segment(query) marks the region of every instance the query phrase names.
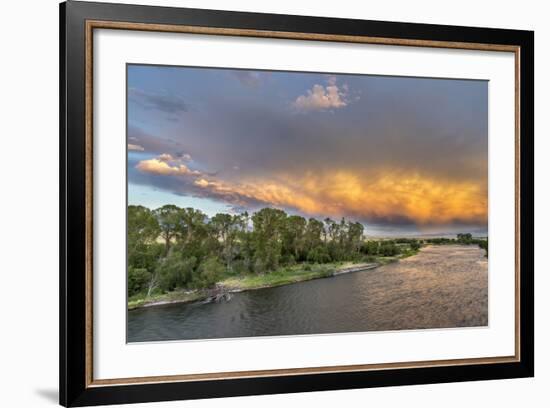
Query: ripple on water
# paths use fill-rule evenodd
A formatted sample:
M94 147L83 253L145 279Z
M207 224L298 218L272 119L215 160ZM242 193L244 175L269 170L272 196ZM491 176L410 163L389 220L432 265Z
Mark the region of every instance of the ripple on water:
M475 246L425 246L418 255L376 269L274 288L236 293L229 303L211 304L177 304L133 310L128 313L128 341L147 341L308 334L436 328L487 326L488 322L488 263L483 250Z

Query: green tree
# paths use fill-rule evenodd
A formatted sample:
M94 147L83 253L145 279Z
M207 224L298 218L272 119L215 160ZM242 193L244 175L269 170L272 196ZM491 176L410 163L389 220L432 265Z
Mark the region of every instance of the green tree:
M264 208L253 214L252 219L254 231L255 261L255 268L256 272L270 271L278 267L281 255L281 246L282 248L281 234L283 227L283 223L286 217L286 213L282 210L270 208Z
M282 230L282 251L289 260L291 256L294 261L299 260L304 249L305 239L304 235L307 223L305 219L300 216L292 215L285 218Z
M330 241L336 241L338 237L339 233L339 225L333 220L329 218L327 218L323 221L325 221L325 227L327 231L327 234L330 239Z
M222 277L225 270L224 266L220 263L217 257L209 257L204 260L200 265L198 269L198 273L195 279L195 285L199 287L211 287Z
M457 235L457 240L461 243L467 244L471 243L472 239L472 234L470 233L460 233L458 234Z
M329 229L332 222L332 220L328 217L323 220L323 230L322 232L324 244L326 245L328 241L329 233Z
M224 259L226 267L230 270L232 269L232 262L236 254L236 246L239 235L246 227L245 221L245 217L241 215L233 215L220 213L215 215L210 222L213 231L217 240L221 241L222 247L222 258Z
M379 249L379 253L383 256L394 256L399 254L399 249L395 243L394 241L383 241L380 245Z
M348 253L352 254L352 256L358 254L363 240L364 227L361 223L357 222L348 222L347 232L348 234L347 238L348 246Z
M365 253L363 254L374 256L379 254L379 242L377 241L371 240L363 243L361 248L361 252Z
M163 291L170 291L176 288L187 287L193 282L193 273L197 263L197 259L194 257L185 257L178 249L170 251L167 257L163 258L159 263L154 279L155 284L152 289L149 289L149 295L154 288L158 287Z
M322 237L324 230L324 226L322 222L317 220L314 218L309 218L305 232L306 243L306 247L308 251L312 249L320 246L323 244Z
M158 222L152 212L147 207L130 205L128 206L127 221L127 231L128 247L133 248L141 245L145 245L153 243L159 235L160 229Z
M196 239L203 239L206 234L206 215L201 211L190 207L179 209L178 214L178 222L176 230L179 240L183 246L192 242Z
M147 290L152 278L152 273L144 268L138 268L128 267L128 274L127 276L128 282L127 286L128 296L132 296L139 293L143 293Z
M307 261L313 263L327 263L331 261L331 258L328 252L327 247L327 246L323 244L315 247L309 250L307 256Z
M250 223L250 218L249 213L245 212L241 215L242 225L242 229L238 233L238 240L239 244L238 251L241 262L241 269L247 272L252 272L254 268L255 248L254 239L254 235L252 231L248 231L249 221Z
M178 230L180 218L180 210L177 206L169 204L171 205L165 205L153 211L153 213L157 220L160 228L160 234L164 242L165 247L164 254L165 256L168 255L172 242L176 237Z
M340 223L338 227L338 239L339 249L342 251L344 248L345 244L347 240L348 225L344 217L342 217Z
M153 283L154 272L156 268L158 259L162 253L162 245L156 242L160 232L160 227L152 211L145 207L141 206L128 206L127 219L127 227L128 291L129 296L146 291Z

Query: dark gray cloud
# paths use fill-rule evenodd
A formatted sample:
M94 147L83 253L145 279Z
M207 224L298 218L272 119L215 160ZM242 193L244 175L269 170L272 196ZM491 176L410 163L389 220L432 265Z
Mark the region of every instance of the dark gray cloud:
M129 143L140 145L144 148L144 151L160 154L165 153L171 154L177 157L187 153L182 142L174 138L152 134L143 130L139 127L130 123L128 126L128 139Z
M174 114L183 113L188 111L188 105L180 96L166 92L156 92L146 91L135 88L129 88L128 95L129 100L137 104L146 109L155 109L170 114Z
M181 140L195 157L200 157L209 168L219 171L231 169L236 165L241 169L241 173L282 171L295 172L314 171L326 168L344 168L357 171L389 168L399 168L412 172L424 172L443 177L481 179L487 179L487 138L483 136L483 129L472 129L460 124L471 120L466 116L453 123L434 123L421 117L414 112L399 111L399 107L380 99L380 106L360 116L350 115L345 119L336 117L339 113L320 115L289 115L285 112L274 111L264 106L248 106L246 110L238 106L211 104L209 114L197 115L187 121L185 128L170 134L174 140ZM384 109L391 109L394 113L387 113Z
M147 152L181 157L188 153L194 158L190 168L199 170L206 181L200 185L196 177L169 177L133 172L129 175L132 183L149 185L178 194L205 198L248 209L274 204L305 214L342 214L362 221L384 225L486 225L488 145L488 96L487 82L357 76L318 76L307 74L272 73L269 81L258 88L263 73L251 71L225 71L216 77L211 69L199 88L201 72L194 69L191 96L199 108L187 113L184 122L169 123L154 117L161 125L155 133L142 131L139 122L142 118L134 111L130 111L129 136ZM319 84L326 87L328 77L330 86L346 86L345 92L350 101L336 109L309 110L304 114L296 114L292 103ZM163 104L155 103L155 109L165 112L169 111ZM187 111L187 104L181 100L183 111ZM257 87L254 92L247 91L246 87ZM245 86L235 85L235 78Z

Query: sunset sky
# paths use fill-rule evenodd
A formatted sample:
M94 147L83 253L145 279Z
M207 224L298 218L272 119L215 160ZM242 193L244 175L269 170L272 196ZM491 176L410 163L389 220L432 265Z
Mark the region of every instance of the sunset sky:
M330 74L128 65L128 203L155 208L165 204L198 208L210 216L218 212L252 211L268 206L309 217L338 219L343 217L364 223L367 235L410 235L470 232L486 235L488 191L488 82L482 81Z

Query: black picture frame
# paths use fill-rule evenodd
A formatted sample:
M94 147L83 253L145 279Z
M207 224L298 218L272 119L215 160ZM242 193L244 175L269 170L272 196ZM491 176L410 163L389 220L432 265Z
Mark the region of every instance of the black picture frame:
M60 280L60 403L65 406L79 406L128 403L330 390L527 377L534 375L534 33L529 31L373 21L160 7L68 1L60 5ZM522 140L515 159L520 173L518 197L521 203L518 222L520 235L517 244L522 248L517 264L520 269L518 284L519 302L518 350L521 357L518 361L487 364L462 364L376 370L336 372L221 379L95 386L89 383L87 369L87 310L90 300L86 280L87 234L86 147L86 22L90 20L253 30L394 39L504 45L518 47L521 69L519 75L519 130Z

